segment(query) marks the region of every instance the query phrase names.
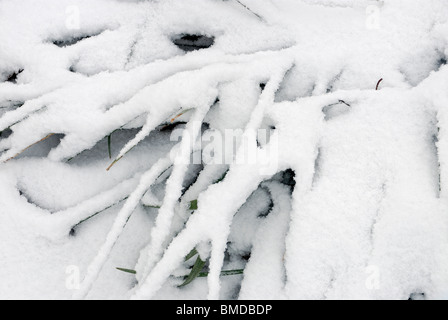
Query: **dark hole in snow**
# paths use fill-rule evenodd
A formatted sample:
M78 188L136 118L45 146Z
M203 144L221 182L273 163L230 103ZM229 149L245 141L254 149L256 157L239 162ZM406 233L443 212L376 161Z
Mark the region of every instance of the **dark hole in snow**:
M33 145L32 145L22 152L16 157L17 159L27 157L47 157L51 150L59 146L60 142L65 136L65 134L54 134L49 136L43 140Z
M76 67L73 65L69 68L69 71L73 73L77 73Z
M440 60L438 62L438 69L442 68L443 66L447 64L447 57L443 56L445 57L440 58Z
M0 131L0 139L5 139L9 137L12 133L12 130L8 128L9 129L6 129L2 131Z
M288 170L281 171L275 174L272 178L273 181L276 181L290 187L290 191L292 195L296 185L295 176L296 176L295 171L291 169L286 169Z
M189 52L204 49L210 48L215 42L215 38L204 35L194 34L180 34L172 37L172 41L177 47L186 52Z
M21 69L7 76L6 82L15 83L17 83L18 76L25 70L23 69Z
M22 107L24 104L24 102L18 101L8 101L6 102L0 106L0 109L16 109Z
M1 117L6 113L17 109L23 106L24 104L23 102L17 101L8 101L0 105L0 117ZM0 134L0 138L2 138L1 132Z
M196 182L201 172L204 168L205 167L201 164L191 164L186 172L183 184L182 195L183 196L188 189ZM181 199L179 199L180 203Z
M72 228L69 233L70 238L71 237L75 237L76 236L76 232L75 228Z
M251 253L249 253L242 256L242 258L243 260L248 261L249 261L251 257Z
M78 36L70 36L66 38L62 39L52 40L51 42L55 45L61 48L62 48L74 45L86 39L97 36L101 33L97 33L95 34L86 35L86 34Z
M409 300L426 300L425 295L425 293L412 293L408 299Z
M175 123L171 123L164 125L163 125L159 127L159 131L164 132L170 132L174 130L174 129L180 125L184 125L187 123L185 122L173 122Z
M435 145L436 144L439 142L439 137L440 129L441 128L437 127L437 133L433 134L432 137L432 141Z
M294 171L292 169L288 169L284 171L283 171L282 175L281 182L282 183L290 187L291 188L291 192L293 192L296 185L295 176L296 175Z

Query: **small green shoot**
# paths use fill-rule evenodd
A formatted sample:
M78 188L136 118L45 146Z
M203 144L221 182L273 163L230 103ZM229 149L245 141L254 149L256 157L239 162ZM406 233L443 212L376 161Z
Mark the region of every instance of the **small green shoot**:
M198 208L198 200L193 200L190 202L190 206L189 209L192 210L197 210Z
M186 286L196 279L202 271L203 267L204 267L206 262L204 261L198 256L198 257L190 273L186 278L184 282L178 287L184 287Z
M189 260L194 257L194 256L198 254L198 252L196 248L194 248L185 258L184 260L185 262Z
M116 269L123 272L131 274L135 274L134 275L138 273L134 270L122 268L118 268L118 266Z

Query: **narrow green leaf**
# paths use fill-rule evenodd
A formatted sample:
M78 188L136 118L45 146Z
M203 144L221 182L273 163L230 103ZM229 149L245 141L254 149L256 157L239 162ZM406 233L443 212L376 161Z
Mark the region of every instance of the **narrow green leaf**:
M121 199L113 204L97 212L82 220L72 227L72 229L76 228L77 227L83 223L91 219L101 213L102 213L107 210L128 199L128 196L127 196L122 199Z
M137 272L135 270L120 268L117 267L116 269L123 272L133 274L137 274Z
M221 272L221 276L226 276L239 275L244 274L244 269L237 269L235 270L231 270L223 271Z
M187 261L194 257L197 253L198 255L198 252L196 248L195 248L186 256L184 261Z
M179 287L183 287L189 284L197 278L201 272L206 262L201 260L201 259L202 258L198 257L190 273L185 280L184 283L179 286Z

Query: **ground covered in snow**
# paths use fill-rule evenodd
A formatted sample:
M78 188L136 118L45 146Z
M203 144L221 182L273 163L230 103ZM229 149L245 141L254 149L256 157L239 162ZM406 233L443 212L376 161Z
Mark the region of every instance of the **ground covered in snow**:
M1 0L0 11L0 299L448 299L448 12L447 0L105 0ZM210 149L222 137L224 146L231 142L232 148ZM225 136L227 132L241 133L237 138Z

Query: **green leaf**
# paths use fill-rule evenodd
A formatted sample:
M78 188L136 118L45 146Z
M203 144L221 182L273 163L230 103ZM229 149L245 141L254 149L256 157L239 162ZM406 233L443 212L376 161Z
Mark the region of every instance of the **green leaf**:
M231 270L223 271L221 272L221 276L226 276L239 275L244 274L244 269L237 269L235 270Z
M198 208L198 200L192 200L190 203L190 210L197 210Z
M137 272L135 270L120 268L117 267L116 269L123 272L133 274L137 274Z
M182 284L178 287L183 287L189 284L197 278L201 272L206 262L201 260L201 259L202 258L198 257L190 273L186 278L183 284Z
M127 196L122 199L121 199L115 203L97 212L82 220L72 227L72 229L76 228L77 227L83 223L91 219L101 213L102 213L107 210L128 199L128 196Z
M198 252L196 248L195 248L186 256L184 261L188 261L189 260L197 254L198 254Z

